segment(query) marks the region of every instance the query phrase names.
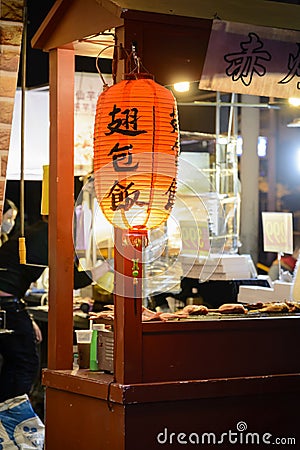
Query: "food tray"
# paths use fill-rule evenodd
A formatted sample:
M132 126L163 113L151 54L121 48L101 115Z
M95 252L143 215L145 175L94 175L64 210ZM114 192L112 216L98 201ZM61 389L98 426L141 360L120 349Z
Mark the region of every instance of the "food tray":
M254 312L249 312L245 314L239 314L235 313L229 314L213 313L209 313L205 315L191 315L187 317L174 319L177 320L222 320L244 319L263 318L268 318L273 317L271 318L290 317L299 317L300 313L286 312L287 313L277 312L262 312L252 311Z

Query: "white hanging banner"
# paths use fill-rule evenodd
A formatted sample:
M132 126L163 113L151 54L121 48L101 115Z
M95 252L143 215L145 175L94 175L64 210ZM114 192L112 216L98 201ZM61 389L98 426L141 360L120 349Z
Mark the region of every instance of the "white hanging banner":
M77 176L86 174L92 170L93 164L93 139L94 123L97 99L103 88L103 84L98 73L75 72L74 107L74 174ZM42 180L43 176L43 166L49 164L49 87L43 87L43 88L31 89L25 92L26 97L25 108L24 176L25 180ZM21 109L22 91L18 89L15 96L13 117L6 178L10 180L20 180L20 174L21 142ZM110 83L112 78L110 74L105 74L106 81Z
M300 60L300 32L296 31L238 23L214 20L201 79L199 85L199 89L283 98L300 97L300 74L299 70Z
M264 249L265 252L271 252L284 253L293 254L293 230L292 213L270 212L262 212L263 237Z
M81 175L93 171L93 143L94 125L97 99L103 88L103 84L99 74L91 73L79 73L75 73L75 106L74 129L74 167L75 175ZM112 83L112 79L111 75L105 74L105 80L110 84Z

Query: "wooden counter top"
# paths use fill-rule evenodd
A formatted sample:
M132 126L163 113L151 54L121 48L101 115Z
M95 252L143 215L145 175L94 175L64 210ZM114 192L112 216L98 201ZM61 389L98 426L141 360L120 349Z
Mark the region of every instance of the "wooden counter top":
M271 394L277 392L280 386L286 386L285 391L292 392L300 392L300 373L296 374L292 374L246 377L227 378L165 382L132 384L130 385L122 385L114 382L113 375L110 375L98 372L92 372L88 370L78 369L71 371L62 371L45 369L43 372L43 382L45 386L51 386L51 388L75 393L76 394L123 404L140 403L148 403L162 401L167 401L238 396L250 395L255 392L256 394L260 392L266 394Z

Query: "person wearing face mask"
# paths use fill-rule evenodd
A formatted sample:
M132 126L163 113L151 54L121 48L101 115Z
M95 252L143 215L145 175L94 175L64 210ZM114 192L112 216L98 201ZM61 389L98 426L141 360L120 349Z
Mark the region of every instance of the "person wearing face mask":
M18 213L18 209L14 203L10 200L6 199L4 203L2 220L1 227L0 246L5 242L8 240L8 236L9 234L12 230L15 224L15 221Z

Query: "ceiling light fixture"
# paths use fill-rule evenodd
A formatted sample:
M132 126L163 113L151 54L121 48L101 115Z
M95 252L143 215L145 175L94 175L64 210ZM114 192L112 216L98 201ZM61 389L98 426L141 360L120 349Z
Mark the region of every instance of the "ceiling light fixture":
M300 106L300 98L289 98L288 101L291 106L295 106L296 107Z
M295 119L291 122L287 124L287 127L300 127L300 118L297 118Z
M184 82L179 82L174 84L174 87L175 91L180 92L188 92L190 88L190 82L186 81Z

